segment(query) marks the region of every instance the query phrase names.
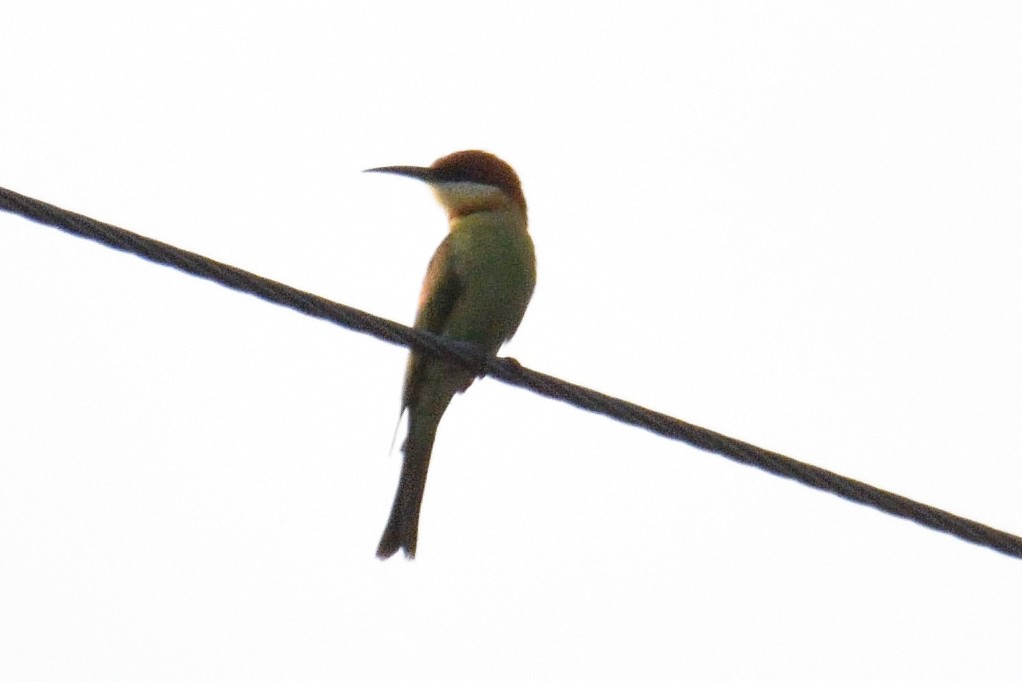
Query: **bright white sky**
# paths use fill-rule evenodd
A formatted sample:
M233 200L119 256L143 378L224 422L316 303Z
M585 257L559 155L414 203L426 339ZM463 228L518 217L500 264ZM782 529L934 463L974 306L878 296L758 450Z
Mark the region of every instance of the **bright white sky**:
M1022 404L1022 124L1022 11L1017 3L477 3L296 2L279 4L29 2L5 10L0 32L0 185L390 318L410 323L424 267L447 225L426 189L409 180L359 172L383 164L425 164L455 149L485 148L506 158L523 178L539 260L539 286L519 334L505 351L529 365L1016 533L1022 532L1018 427ZM418 561L375 559L401 459L387 453L398 409L405 351L7 214L0 215L0 676L4 679L1017 679L1022 623L1022 562L486 379L455 400L439 432L422 518Z

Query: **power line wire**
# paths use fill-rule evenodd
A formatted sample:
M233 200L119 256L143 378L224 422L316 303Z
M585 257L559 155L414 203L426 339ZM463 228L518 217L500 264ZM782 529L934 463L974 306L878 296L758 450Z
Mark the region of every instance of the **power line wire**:
M385 341L421 350L472 367L484 367L486 374L503 381L652 432L804 484L954 536L1016 558L1022 558L1022 538L929 505L735 439L640 406L521 366L512 359L490 358L469 345L451 341L300 290L208 258L60 208L0 187L0 209L62 230L226 286Z

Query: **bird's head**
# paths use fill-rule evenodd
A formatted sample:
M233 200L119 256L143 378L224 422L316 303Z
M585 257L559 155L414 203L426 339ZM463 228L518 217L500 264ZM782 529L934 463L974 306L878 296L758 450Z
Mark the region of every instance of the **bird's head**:
M493 154L476 150L468 150L453 153L438 159L430 167L408 166L388 166L369 169L365 172L380 172L396 174L418 179L430 185L439 201L452 219L482 211L516 208L525 214L526 204L518 177L512 167Z

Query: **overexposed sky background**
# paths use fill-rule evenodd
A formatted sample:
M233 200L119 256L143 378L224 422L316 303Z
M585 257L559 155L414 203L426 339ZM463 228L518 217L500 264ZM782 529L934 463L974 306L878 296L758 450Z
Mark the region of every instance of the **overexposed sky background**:
M408 324L427 262L447 225L426 188L406 179L360 174L370 166L427 163L458 148L487 148L511 162L523 179L539 261L539 286L519 334L504 351L525 364L1020 534L1022 463L1016 431L1022 407L1022 9L1014 2L380 3L184 3L37 2L6 9L0 32L0 185ZM414 562L373 557L395 489L401 456L389 453L406 351L3 213L0 220L0 679L1015 679L1022 628L1022 562L486 379L455 400L439 430Z

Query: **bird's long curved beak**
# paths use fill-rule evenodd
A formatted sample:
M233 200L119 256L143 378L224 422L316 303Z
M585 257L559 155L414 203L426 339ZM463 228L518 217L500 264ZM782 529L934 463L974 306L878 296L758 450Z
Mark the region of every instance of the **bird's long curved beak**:
M367 169L362 172L375 172L395 174L413 178L428 182L435 178L435 170L429 167L409 166L388 166Z

